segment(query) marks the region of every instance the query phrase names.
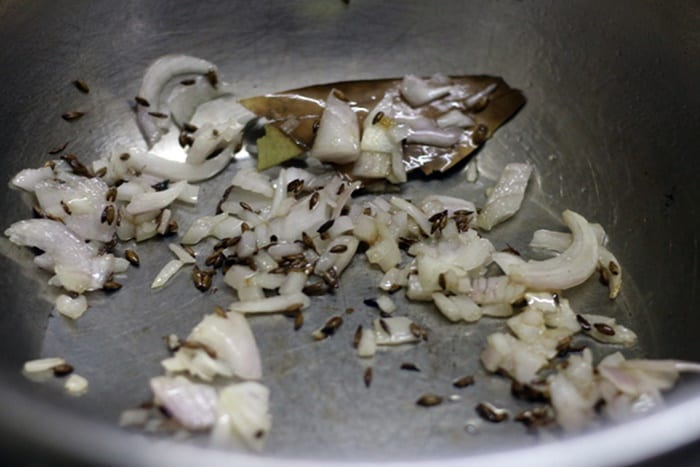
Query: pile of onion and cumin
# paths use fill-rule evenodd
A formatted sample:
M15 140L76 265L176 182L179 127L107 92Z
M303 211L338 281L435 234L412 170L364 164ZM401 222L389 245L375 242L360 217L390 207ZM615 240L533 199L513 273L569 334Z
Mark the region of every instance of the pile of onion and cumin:
M195 287L206 291L219 271L239 300L204 317L184 340L169 336L172 355L161 362L166 374L152 378L153 404L163 410L131 409L123 413L121 424L156 429L167 421L189 431L210 430L213 443L261 449L271 428L267 389L262 383L261 357L245 315L268 313L292 314L298 329L313 295L332 293L354 256L363 252L371 264L383 271L379 296L372 304L382 310L371 329L358 328L352 341L359 358L372 358L379 346L419 343L429 331L400 313L390 295L404 289L407 299L429 303L449 321L475 323L483 316L504 318L504 331L490 335L480 358L486 370L512 378L514 386L540 402L514 418L530 426L555 426L574 431L595 425L600 415L617 421L661 404L661 391L671 388L681 371L699 371L699 365L671 360L628 360L615 351L594 365L590 349L571 345L572 337L580 333L614 346L635 344L637 335L611 317L576 313L563 293L599 272L608 284L611 300L621 291L622 267L607 248L604 228L567 209L561 215L568 232L535 230L530 247L552 253L545 261L524 260L516 251L496 251L492 242L480 235L516 214L524 198L532 165L508 163L480 210L470 201L436 194L412 202L395 195L351 197L367 181L406 182L405 147L407 143L444 150L466 142L475 147L482 143L485 129L475 125L474 114L482 110L498 87L495 83L476 90L439 74L427 80L408 75L383 94L361 120L343 94L332 90L322 104L309 154L309 168L282 167L274 177L252 169L239 169L218 204L217 213L197 219L169 247L175 256L154 279L152 287L163 287L178 270L191 266ZM119 278L140 261L134 250L124 250L124 259L114 253L120 243L178 235L173 203L198 203L198 183L221 173L242 143L243 125L237 119L194 126L190 122L200 104L232 93L229 85L219 81L215 65L202 59L180 55L161 57L147 69L136 103L137 120L150 149L173 124L180 128L179 142L187 153L185 162L170 161L145 151L118 151L87 166L70 153L15 175L10 185L34 195L34 218L14 223L4 232L14 243L39 249L35 264L53 274L48 283L65 291L56 299L56 311L77 320L87 309L86 293L120 289ZM49 358L26 363L25 372L69 373L73 369L61 358ZM190 247L212 237L217 239L203 269L197 267ZM489 404L479 404L476 411L489 421L503 421L508 414ZM332 336L343 320L336 315L312 334L317 340ZM87 381L74 374L68 389L79 394L87 390ZM440 396L425 394L416 404L429 407L441 402ZM167 99L160 99L168 82L185 77ZM426 105L443 113L423 112ZM365 384L370 385L371 373L365 373ZM466 378L454 385L470 384Z

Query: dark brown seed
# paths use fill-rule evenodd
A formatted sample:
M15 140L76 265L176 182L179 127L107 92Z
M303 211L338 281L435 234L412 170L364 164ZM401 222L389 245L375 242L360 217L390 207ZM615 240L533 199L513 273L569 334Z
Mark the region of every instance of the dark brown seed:
M315 246L312 239L311 238L306 232L302 232L302 241L304 245L308 248L314 249L315 251Z
M119 157L120 160L125 161L129 160L130 158L130 154L128 153L122 153Z
M202 292L209 290L212 284L212 278L215 273L215 270L203 270L199 268L195 265L192 272L192 276L195 287Z
M191 146L194 142L194 140L190 135L183 131L179 134L178 139L178 143L181 147L186 148L184 147Z
M581 327L584 331L590 331L591 329L591 325L586 318L579 314L576 314L576 318Z
M610 261L608 265L608 268L611 274L614 275L619 275L620 273L620 269L618 264L613 261Z
M191 340L186 340L181 343L181 347L195 350L200 349L207 353L213 359L217 358L217 354L215 350L212 349L207 345L197 341Z
M357 349L361 340L363 332L363 328L362 325L358 325L354 334L352 344L353 348Z
M354 313L355 309L351 307L347 307L349 308L346 308L345 312L346 314L350 314Z
M58 377L61 377L69 374L73 372L74 370L73 366L67 363L62 363L52 368L53 374Z
M341 183L341 184L338 188L336 192L336 195L339 196L344 192L346 187L345 183Z
M604 323L596 323L593 325L598 332L604 335L609 336L614 336L616 333L614 329L610 326Z
M440 273L438 277L438 284L440 288L440 289L444 290L446 287L446 280L445 275L444 273Z
M100 178L104 177L107 173L107 167L101 167L101 168L97 170L94 174L94 176Z
M214 311L217 316L224 318L228 318L228 316L225 309L222 307L218 305L217 304L214 308Z
M429 218L429 222L431 222L431 235L437 231L442 231L445 227L447 223L448 218L447 214L447 210L438 213L434 215Z
M188 254L194 258L196 258L196 254L192 247L188 246L190 245L185 245L181 243L180 244L180 245Z
M168 117L168 115L164 113L160 112L155 112L151 111L153 112L148 112L149 115L155 118L163 119L167 119Z
M288 183L287 188L287 192L290 193L294 193L294 194L298 193L303 189L304 181L301 179L295 179Z
M340 316L334 316L329 319L324 325L321 331L324 335L329 336L333 335L337 330L343 323L343 318Z
M363 214L369 216L373 215L372 214L372 209L369 207L367 207L363 209Z
M550 410L546 407L537 407L535 408L525 410L519 413L514 417L514 421L522 423L527 427L539 427L548 425L554 422L554 418Z
M314 192L311 196L309 200L309 210L313 210L315 208L319 201L320 195L318 192Z
M44 162L43 167L47 167L53 170L55 169L55 165L56 165L55 161L51 160Z
M252 230L250 226L245 222L244 221L241 225L241 230L242 232L246 232Z
M347 245L343 244L339 244L330 248L329 252L334 254L338 254L346 252L348 248Z
M479 124L473 132L471 136L472 142L475 145L480 145L486 141L488 134L488 127L483 124Z
M188 79L185 79L180 81L180 84L186 86L190 86L195 84L196 80L192 78Z
M206 77L208 81L212 87L216 88L218 84L218 75L215 69L211 69L206 73Z
M420 369L414 364L409 362L405 362L400 365L400 369L403 370L416 372L420 372Z
M416 337L425 341L429 340L428 339L428 334L427 329L424 328L420 326L415 323L411 323L409 327L411 333Z
M104 283L102 289L103 287L103 290L111 292L112 291L116 291L122 288L122 285L115 281L111 280Z
M179 228L178 224L175 220L171 220L168 224L166 231L164 235L172 235L177 233Z
M384 112L382 111L378 111L374 116L372 120L372 125L375 125L381 121L384 116Z
M372 367L369 367L365 369L363 376L363 380L366 387L370 387L372 381L373 373Z
M184 123L183 124L183 131L190 133L193 133L197 131L198 127L188 122Z
M264 430L258 430L254 433L254 437L257 439L259 439L266 435Z
M72 213L70 208L66 203L66 202L62 200L61 199L60 204L63 210L67 215L71 215L71 213Z
M383 319L379 319L379 323L383 331L387 334L391 335L390 329L387 322Z
M72 170L74 174L86 177L92 177L93 173L86 166L80 162L75 154L67 154L59 157L68 163Z
M128 249L126 249L124 255L125 253L125 257L129 262L131 265L138 267L140 264L140 259L138 255L134 250Z
M470 386L474 384L474 377L471 375L467 375L453 381L452 385L456 388L464 388Z
M153 185L152 186L153 189L157 191L163 191L169 188L170 180L166 179Z
M541 390L530 384L523 383L513 380L511 383L511 394L516 398L530 402L549 402L549 393L545 390Z
M428 393L423 395L416 401L416 405L424 407L431 407L439 405L443 402L443 397L432 393Z
M113 204L110 204L106 205L101 215L101 223L107 223L108 225L112 225L115 219L115 209Z
M379 308L379 306L376 300L374 299L366 299L362 301L366 306L374 308Z
M54 147L48 151L48 154L53 155L55 155L65 150L69 143L67 142L66 141L63 145Z
M205 263L206 266L210 266L216 269L222 267L225 261L225 256L222 251L218 250L206 258Z
M252 212L254 211L252 207L247 203L243 201L242 200L239 204L241 208L247 211Z
M508 419L508 413L506 410L498 408L487 402L482 402L475 407L477 414L482 418L490 422L497 423L503 422Z
M302 290L304 294L311 296L316 296L323 295L328 293L328 286L322 281L318 281L305 286Z
M136 96L134 99L137 104L144 107L150 107L150 102L144 98L139 96Z
M298 310L295 315L294 318L294 330L296 331L300 329L303 325L304 321L304 317L302 311Z
M82 92L87 94L90 91L88 86L85 81L81 80L74 80L72 83L78 90Z
M324 223L317 229L317 233L322 234L326 232L332 227L334 223L334 219L330 219Z
M67 121L74 121L84 116L86 112L76 111L70 111L63 114L62 113L62 118Z

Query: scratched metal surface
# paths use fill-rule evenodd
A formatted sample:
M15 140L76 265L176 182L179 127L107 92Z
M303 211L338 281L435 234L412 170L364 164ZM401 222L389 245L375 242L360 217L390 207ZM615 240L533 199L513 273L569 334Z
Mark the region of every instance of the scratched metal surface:
M691 2L656 3L552 2L386 2L317 0L300 2L48 2L0 1L0 25L2 80L3 177L45 160L47 149L70 140L70 150L87 159L103 155L117 145L142 145L129 103L149 62L164 53L183 52L217 62L223 79L235 83L240 96L331 81L434 73L500 75L527 95L528 105L477 155L484 173L475 186L466 185L460 169L441 179L414 179L402 189L408 197L434 192L463 196L483 204L483 192L507 161L531 161L537 168L522 213L490 235L497 245L525 249L532 229L560 227L558 212L569 207L604 225L627 277L621 297L613 304L595 281L567 294L577 311L613 314L640 333L640 344L628 354L700 360L697 282L700 190L696 184L700 61L700 9ZM630 433L652 434L655 418L554 443L529 435L518 424L488 425L476 419L473 406L484 399L517 410L504 379L487 377L476 359L486 336L503 325L487 319L476 325L450 325L428 308L400 301L400 312L429 327L432 336L428 343L380 352L373 360L374 381L368 390L361 381L364 365L349 349L356 324L368 324L374 315L361 301L374 295L378 272L369 272L363 259L357 258L336 295L315 300L302 331L295 333L285 317L254 318L251 322L264 358L265 382L271 389L274 426L264 457L251 458L190 448L206 444L201 437L177 447L116 429L118 413L149 398L148 379L160 372L159 361L167 355L161 337L172 332L184 336L214 304L226 305L232 296L223 288L202 295L181 272L164 291L150 292L149 283L170 255L162 242L152 241L136 246L144 265L130 271L123 290L111 296L91 294L89 312L75 324L52 314L47 278L32 267L30 253L1 241L0 257L0 372L0 424L17 439L14 451L42 444L46 450L106 464L179 464L203 455L209 463L311 460L463 459L520 447L511 459L552 464L556 452L588 453L588 465L637 461L635 451L590 453L601 435L621 446L631 445ZM90 382L90 393L78 400L64 397L56 385L27 383L17 372L27 358L63 354ZM681 405L668 409L670 437L637 444L637 452L647 457L700 437L700 427L680 416L690 407L698 409L697 383L688 379L671 398ZM234 171L250 161L239 160L215 181L202 185L202 201L197 209L178 207L178 220L183 227L196 216L211 212ZM458 392L462 400L428 410L415 408L413 401L426 391L453 395L452 378L474 373L477 385ZM310 331L349 306L356 309L335 337L319 344L310 340ZM4 227L29 214L19 194L5 189L0 199ZM59 118L64 111L87 110L87 116L70 125ZM90 83L90 95L79 94L69 83L78 77ZM423 372L400 372L397 367L404 361L415 363ZM464 429L469 422L477 427L475 434Z

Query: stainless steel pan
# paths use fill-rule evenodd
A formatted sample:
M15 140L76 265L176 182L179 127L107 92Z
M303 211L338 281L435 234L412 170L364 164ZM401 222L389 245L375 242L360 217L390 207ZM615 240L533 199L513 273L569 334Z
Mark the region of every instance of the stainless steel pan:
M70 150L87 159L100 156L117 144L142 144L129 103L137 91L144 68L159 55L180 51L217 62L223 78L236 84L240 97L329 81L434 73L500 75L527 95L528 104L478 155L485 172L477 187L466 187L459 170L444 178L412 181L404 190L409 195L435 191L471 196L483 189L507 161L532 161L538 169L522 213L502 230L524 248L530 231L543 225L557 226L557 213L568 206L605 225L627 276L621 297L611 304L595 283L568 294L578 309L614 314L640 334L640 343L630 354L700 360L698 275L700 215L700 185L697 181L699 139L700 7L696 2L399 1L391 2L317 0L298 2L0 2L2 91L3 172L6 182L17 170L43 162L48 149L69 140ZM464 429L475 420L473 405L485 399L514 407L506 381L485 376L475 356L496 322L454 328L421 307L404 305L406 313L419 317L438 337L425 346L383 354L374 365L375 382L368 391L362 383L362 367L348 347L349 339L334 339L318 344L293 331L283 317L252 320L265 361L266 382L272 390L274 429L263 457L206 450L202 439L176 444L122 431L115 426L120 411L149 398L147 379L160 372L159 360L167 354L160 337L172 332L184 335L214 303L227 304L226 291L203 295L193 289L184 273L167 289L153 294L147 285L169 255L158 241L137 246L145 264L130 273L123 290L111 296L93 295L89 312L75 324L52 315L47 278L30 265L31 254L2 241L0 263L0 418L6 455L50 461L167 465L310 462L444 459L444 464L556 465L604 465L636 462L700 439L700 383L687 377L671 395L668 408L647 418L561 440L539 439L515 424ZM77 400L64 396L56 384L33 384L20 375L21 363L38 355L65 355L91 382L89 394ZM338 295L317 302L307 320L308 329L323 322L332 311L356 305L373 294L373 281L360 266L351 271ZM478 384L462 393L462 401L427 411L416 411L412 401L423 392L448 387L453 377L472 372ZM203 189L208 198L198 210L180 210L181 225L215 207L216 197L242 161ZM28 214L20 195L6 189L0 201L4 227ZM426 369L417 376L396 370L407 359ZM87 116L71 124L59 118L66 110L85 110ZM88 81L92 92L85 96L69 85L74 78ZM684 451L684 461L700 458L693 444ZM358 313L349 318L345 331L351 330Z

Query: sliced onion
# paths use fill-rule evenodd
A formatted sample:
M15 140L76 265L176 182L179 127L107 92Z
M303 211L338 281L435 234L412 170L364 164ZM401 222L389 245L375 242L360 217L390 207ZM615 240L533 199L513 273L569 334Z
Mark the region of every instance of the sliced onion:
M572 211L566 210L562 215L563 222L572 230L573 240L570 246L559 256L541 261L532 261L522 264L514 265L510 268L509 277L514 281L536 290L561 290L570 288L580 284L590 277L595 270L598 257L598 243L592 229L586 220L580 215Z
M19 188L30 192L34 191L36 185L43 180L50 179L53 175L53 170L49 167L43 167L36 169L24 169L14 176L10 183L11 187Z
M149 103L149 107L137 105L137 120L142 133L149 147L151 147L160 140L163 130L148 112L161 112L160 99L163 88L170 80L179 75L186 74L205 74L210 71L216 71L216 66L212 63L195 57L183 55L165 55L153 62L146 71L138 95Z
M228 165L231 160L231 152L225 150L220 154L200 164L190 164L167 159L150 153L133 152L127 162L128 166L134 170L151 174L162 179L168 179L174 181L185 180L191 182L197 182L205 180L212 177L222 171Z
M159 288L165 285L182 267L184 263L178 259L173 259L168 262L159 272L154 279L151 285L151 288Z
M195 258L183 248L183 247L176 243L170 243L168 246L169 248L183 264L195 264Z
M428 81L422 79L414 75L406 75L403 79L400 88L401 93L404 98L408 102L414 107L420 106L447 95L451 92L452 86L444 86L434 87L430 85Z
M375 331L371 329L362 329L359 342L358 341L357 352L358 356L362 358L368 358L374 356L376 352L377 345Z
M178 87L172 93L168 100L168 105L173 121L178 127L182 128L185 123L190 123L198 107L207 102L222 97L230 96L234 94L232 86L227 83L219 82L216 87L212 86L206 77L200 77L195 78L195 82L191 85Z
M532 169L531 164L511 163L506 165L497 183L490 194L484 207L478 217L478 223L479 227L485 230L490 230L496 225L504 221L512 216L519 210L522 203Z
M457 109L453 109L437 118L436 121L437 125L441 128L452 127L466 128L475 124L472 118Z
M235 302L230 305L230 311L242 313L246 314L282 312L291 309L301 307L301 309L309 308L310 300L304 293L296 293L289 295L282 295L265 298L258 300Z
M54 368L55 367L66 363L65 359L58 357L47 357L49 358L44 358L32 360L25 362L23 367L23 371L28 374L45 372Z
M581 315L591 324L591 329L584 331L595 339L602 342L613 344L619 344L629 346L636 344L637 340L637 336L633 331L626 327L617 323L614 318L593 314L585 314ZM600 329L604 329L608 332L602 332L596 324L601 325L605 325Z
M77 319L83 315L87 309L87 301L84 295L80 295L77 297L73 298L67 295L59 295L56 300L56 309L61 314L72 319Z
M158 211L168 206L180 196L184 189L186 184L184 181L173 183L168 189L160 191L143 193L133 196L131 201L126 207L126 212L131 215L137 215L152 211Z

